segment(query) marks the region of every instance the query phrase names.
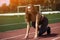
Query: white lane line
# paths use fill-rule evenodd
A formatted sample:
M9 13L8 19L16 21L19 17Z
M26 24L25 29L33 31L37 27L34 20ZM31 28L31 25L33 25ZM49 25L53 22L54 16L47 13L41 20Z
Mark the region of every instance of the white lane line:
M20 37L25 35L26 34L21 34L19 35L7 38L0 39L1 40L5 40L15 38ZM34 32L33 33L29 33L29 35L33 34ZM51 29L56 29L57 27L53 28Z
M15 38L20 37L25 35L26 34L23 34L19 35L7 38L1 39L0 40L5 40ZM34 33L34 32L30 33L28 34L30 35Z
M6 24L0 25L1 26L5 26L14 25L21 24L25 24L25 22L21 22L23 23L18 23Z
M57 38L53 38L52 40L56 40L60 38L60 37L55 37Z

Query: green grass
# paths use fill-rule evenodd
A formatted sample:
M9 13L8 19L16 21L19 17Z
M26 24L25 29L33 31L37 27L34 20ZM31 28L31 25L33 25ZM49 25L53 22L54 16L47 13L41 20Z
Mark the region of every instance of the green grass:
M59 18L60 18L60 13L58 14L59 13L55 14L52 14L44 15L48 18L49 21L49 23L53 23L60 22L60 19L56 19ZM53 19L51 20L49 20L49 19Z
M25 22L24 17L25 16L18 16L20 17L16 16L0 16L0 25L5 25L5 26L0 26L0 32L3 32L13 30L19 29L26 28L26 23L23 23L22 25L22 22ZM50 22L48 23L53 23L60 22L60 19L56 19L56 18L60 18L60 14L47 14L49 15L44 15L49 19L53 19L48 21ZM12 24L13 23L19 23L21 24L10 25L6 25L4 24Z
M19 24L15 25L3 26L0 27L0 32L2 32L12 30L21 29L26 27L26 24ZM23 26L22 27L22 25L23 25Z
M24 22L24 16L19 16L21 17L15 16L0 16L0 25L5 24L17 23Z

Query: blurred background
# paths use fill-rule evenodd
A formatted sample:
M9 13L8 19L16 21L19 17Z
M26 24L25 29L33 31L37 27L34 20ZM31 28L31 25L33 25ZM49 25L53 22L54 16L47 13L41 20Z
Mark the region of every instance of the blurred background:
M34 4L37 9L37 11L43 13L41 14L45 13L43 14L48 18L49 22L49 24L52 23L56 23L60 22L60 0L0 0L0 32L3 32L13 30L24 28L26 28L25 15L24 17L25 13L24 14L26 5L30 4L30 3Z
M40 5L41 5L42 11L60 11L60 0L0 0L0 13L17 13L17 7L20 6L24 6L30 3L37 5L35 4Z

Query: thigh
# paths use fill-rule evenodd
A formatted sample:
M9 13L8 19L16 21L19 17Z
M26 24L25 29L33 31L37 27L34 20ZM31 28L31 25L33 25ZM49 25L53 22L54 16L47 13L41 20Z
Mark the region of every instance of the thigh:
M41 35L47 31L47 27L41 27L39 30L39 35Z
M41 26L39 30L39 34L41 35L47 31L48 21L49 20L44 20L41 25Z

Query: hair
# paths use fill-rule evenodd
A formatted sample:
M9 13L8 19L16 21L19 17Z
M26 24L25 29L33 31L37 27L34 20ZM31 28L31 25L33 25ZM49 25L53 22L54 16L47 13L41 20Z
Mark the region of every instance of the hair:
M29 4L26 6L25 13L26 13L30 14L28 13L32 14L30 13L36 14L37 12L37 11L33 4ZM30 8L31 12L28 11L28 6L30 6Z
M29 4L26 6L25 13L26 13L25 18L28 20L26 21L31 21L31 15L36 15L37 13L37 12L33 4ZM30 9L28 9L28 6L30 6ZM29 10L31 11L28 11Z

